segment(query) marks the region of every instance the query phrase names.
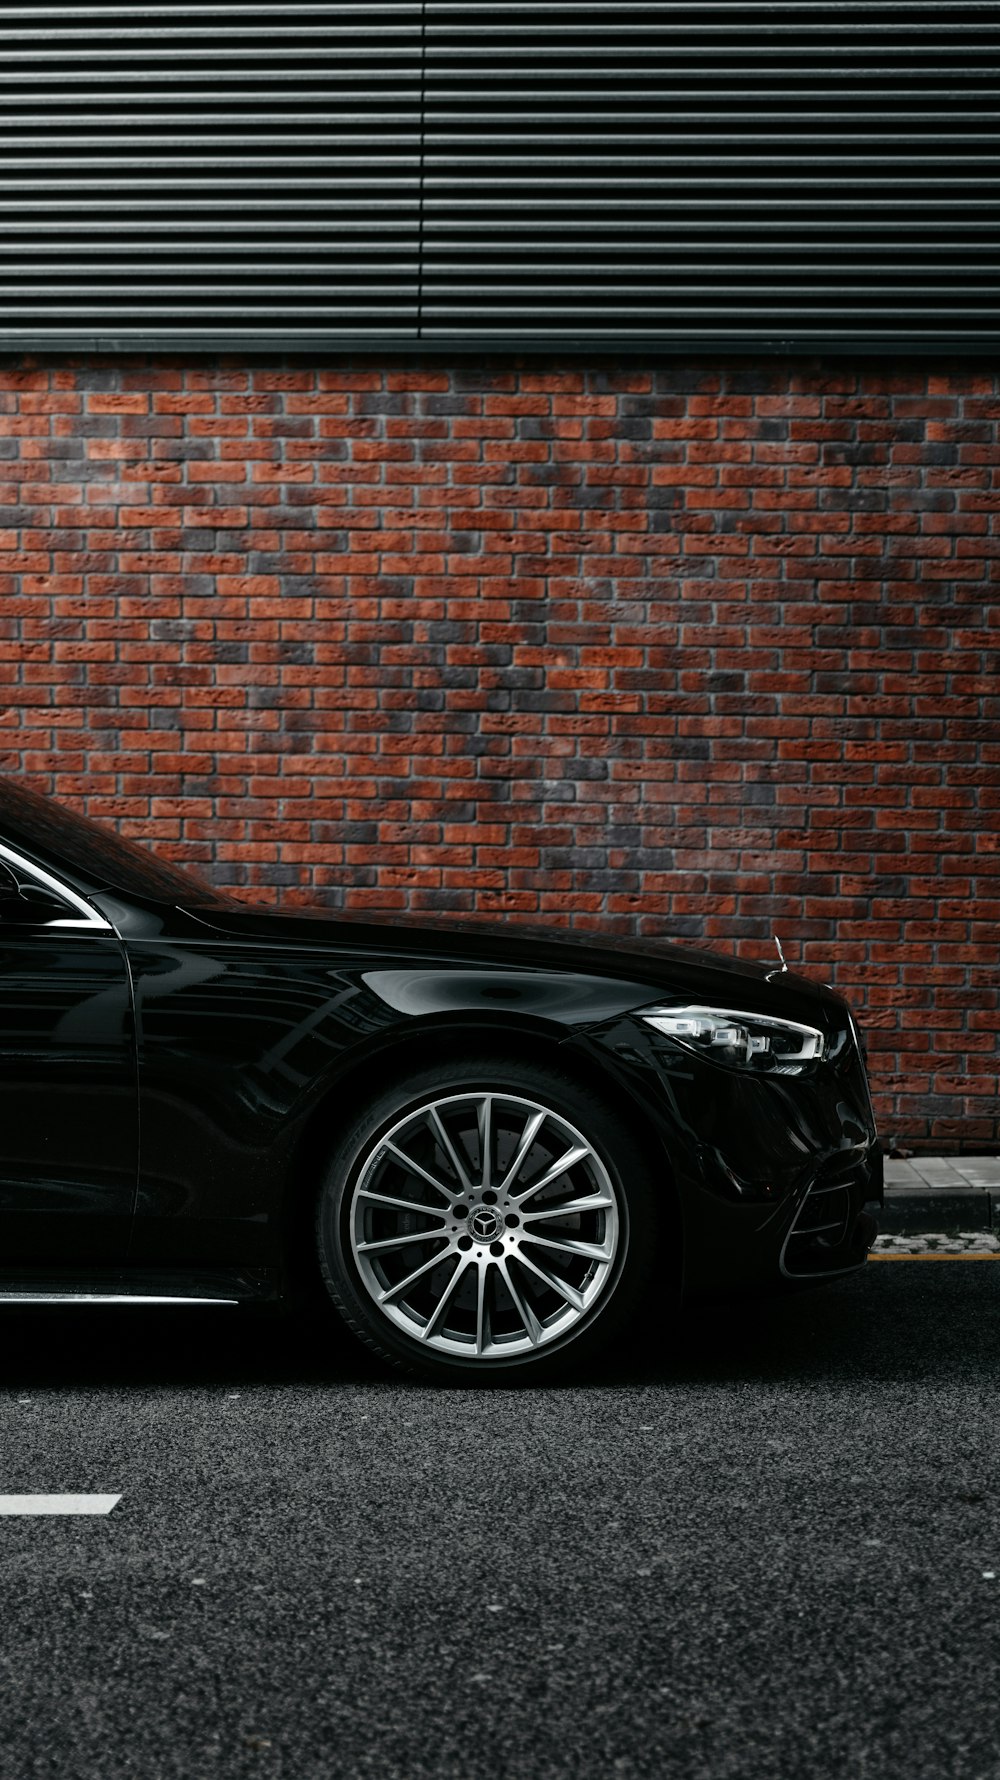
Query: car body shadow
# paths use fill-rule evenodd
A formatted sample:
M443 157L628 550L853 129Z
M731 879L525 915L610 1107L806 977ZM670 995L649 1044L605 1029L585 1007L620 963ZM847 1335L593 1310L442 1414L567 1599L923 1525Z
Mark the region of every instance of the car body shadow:
M995 1382L1000 1322L1000 1261L871 1261L861 1273L798 1292L691 1306L677 1318L661 1342L647 1341L642 1352L626 1347L602 1368L603 1381L681 1383L802 1381L855 1388L861 1383L966 1378Z
M795 1381L832 1386L895 1380L974 1378L995 1381L1000 1319L1000 1262L871 1263L864 1273L799 1294L699 1304L658 1322L651 1316L611 1351L548 1387L552 1389ZM351 1337L333 1314L208 1309L86 1308L62 1310L6 1308L0 1318L0 1391L235 1386L326 1385L336 1387L402 1383ZM406 1379L407 1389L440 1391L456 1387Z

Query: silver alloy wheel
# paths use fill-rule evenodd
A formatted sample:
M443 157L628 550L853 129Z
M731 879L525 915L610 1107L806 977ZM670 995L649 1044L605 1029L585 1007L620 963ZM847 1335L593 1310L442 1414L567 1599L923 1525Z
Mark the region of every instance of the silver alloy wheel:
M538 1349L580 1324L606 1290L625 1244L626 1226L620 1199L603 1162L584 1136L560 1114L538 1102L509 1093L476 1091L427 1100L380 1137L362 1166L353 1193L350 1214L351 1245L360 1278L373 1304L399 1329L439 1353L487 1360L506 1358Z

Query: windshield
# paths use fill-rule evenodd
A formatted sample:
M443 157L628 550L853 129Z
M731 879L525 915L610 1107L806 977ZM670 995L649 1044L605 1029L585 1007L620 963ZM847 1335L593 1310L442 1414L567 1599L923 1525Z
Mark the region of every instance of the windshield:
M113 829L34 792L6 774L0 780L0 836L16 848L18 842L42 854L55 865L62 863L85 879L91 888L108 888L154 900L198 906L229 900L194 875L117 834Z

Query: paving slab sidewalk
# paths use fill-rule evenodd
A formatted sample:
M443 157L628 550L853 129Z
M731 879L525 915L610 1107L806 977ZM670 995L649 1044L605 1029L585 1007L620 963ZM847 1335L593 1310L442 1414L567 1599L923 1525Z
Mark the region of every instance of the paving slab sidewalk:
M881 1235L915 1235L928 1232L991 1232L1000 1235L1000 1156L919 1156L904 1160L885 1160L885 1207L878 1221Z

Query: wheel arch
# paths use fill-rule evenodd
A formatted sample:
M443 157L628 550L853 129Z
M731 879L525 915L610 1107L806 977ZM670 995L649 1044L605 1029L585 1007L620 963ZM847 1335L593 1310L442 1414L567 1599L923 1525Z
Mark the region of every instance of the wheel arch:
M405 1028L354 1059L326 1083L300 1133L288 1179L283 1209L283 1246L286 1266L293 1292L311 1294L320 1283L314 1243L312 1211L319 1177L339 1137L356 1118L359 1108L384 1085L388 1074L399 1077L437 1062L462 1061L478 1053L494 1055L514 1045L519 1062L528 1058L567 1070L614 1111L629 1121L662 1184L661 1246L668 1249L680 1283L681 1267L682 1217L669 1156L653 1120L636 1096L581 1048L573 1044L573 1031L527 1015L498 1016L494 1011L488 1018L437 1016L409 1022Z

